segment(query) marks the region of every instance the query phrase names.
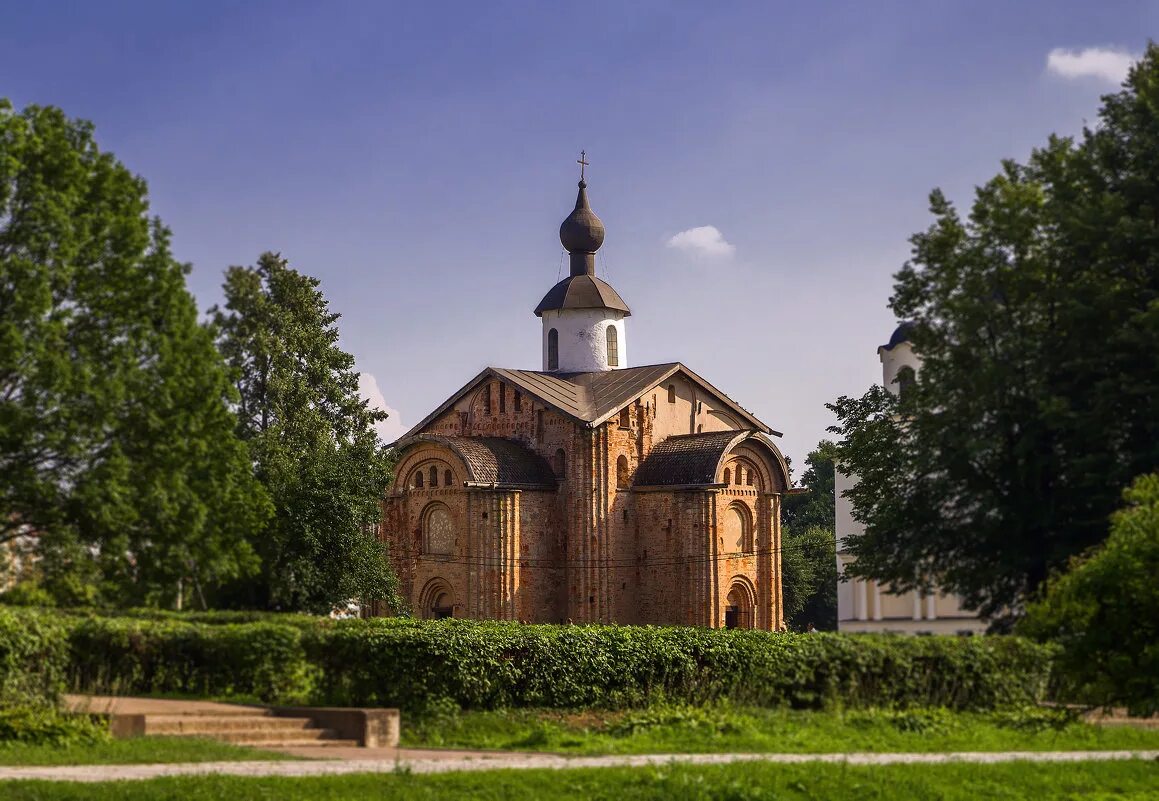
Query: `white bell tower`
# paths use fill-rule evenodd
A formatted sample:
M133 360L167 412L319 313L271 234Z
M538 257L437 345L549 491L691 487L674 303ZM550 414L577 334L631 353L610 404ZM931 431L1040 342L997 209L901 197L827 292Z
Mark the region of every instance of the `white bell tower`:
M550 289L534 311L542 320L543 371L563 373L606 371L627 366L626 318L632 312L609 284L595 276L595 254L604 241L605 228L588 203L584 178L585 154L581 152L581 178L575 208L560 226L560 241L570 255L570 275Z

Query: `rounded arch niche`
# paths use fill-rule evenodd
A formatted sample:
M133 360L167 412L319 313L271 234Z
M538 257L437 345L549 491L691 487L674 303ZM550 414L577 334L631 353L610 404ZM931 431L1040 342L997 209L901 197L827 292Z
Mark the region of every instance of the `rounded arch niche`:
M445 504L437 502L428 505L423 512L422 520L423 542L423 553L427 555L448 556L453 553L455 541L455 526L453 517L450 510Z
M453 590L449 582L440 577L429 580L420 594L419 602L420 606L420 614L423 619L440 619L449 618L454 616L455 599Z
M738 577L733 580L726 598L725 619L725 628L754 629L755 621L754 611L755 607L755 592L750 582L742 577Z

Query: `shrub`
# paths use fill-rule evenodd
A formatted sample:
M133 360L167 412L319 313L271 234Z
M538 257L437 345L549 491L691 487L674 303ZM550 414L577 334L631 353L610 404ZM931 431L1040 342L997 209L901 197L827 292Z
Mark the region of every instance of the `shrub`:
M325 704L417 707L445 697L463 708L534 707L638 707L659 702L698 704L726 700L741 704L811 708L827 706L943 706L958 709L994 709L1039 701L1047 683L1050 650L1016 638L917 638L818 634L799 635L668 627L544 626L460 621L408 622L371 620L345 623L306 634L305 647L320 671L316 697Z
M90 617L74 620L70 637L71 685L79 691L127 694L185 694L197 696L250 698L266 701L301 702L309 696L312 671L301 646L302 632L297 626L264 623L210 625L165 621Z
M72 745L103 742L111 738L106 720L86 715L62 713L53 706L43 705L26 706L22 705L0 709L0 742L14 742L38 745Z
M1058 690L1063 699L1098 705L1124 704L1135 714L1147 715L1159 712L1159 577L1159 473L1140 477L1124 494L1127 505L1113 516L1108 540L1083 558L1072 561L1068 572L1049 581L1044 597L1030 606L1019 630L1032 637L1058 643Z
M65 628L50 615L34 610L0 607L0 706L12 704L53 704L63 689L68 653Z

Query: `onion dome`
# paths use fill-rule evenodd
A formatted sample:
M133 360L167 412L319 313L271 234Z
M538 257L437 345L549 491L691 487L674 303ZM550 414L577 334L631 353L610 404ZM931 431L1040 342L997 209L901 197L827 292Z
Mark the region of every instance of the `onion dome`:
M912 321L903 321L897 326L886 345L882 346L884 350L888 351L901 344L910 342L911 337L913 332L916 327L916 323Z
M586 194L586 182L582 180L578 183L579 190L574 210L560 225L560 240L565 249L571 254L594 254L604 242L605 232L603 223L591 209Z

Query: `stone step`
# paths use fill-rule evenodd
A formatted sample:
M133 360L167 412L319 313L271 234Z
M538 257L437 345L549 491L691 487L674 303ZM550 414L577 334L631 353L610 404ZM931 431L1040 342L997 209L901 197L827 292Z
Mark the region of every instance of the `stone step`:
M240 716L186 715L146 715L145 720L145 734L206 734L242 730L298 731L310 727L313 722L308 718L261 716Z
M291 743L315 745L337 740L336 732L332 729L316 728L293 730L247 730L214 732L203 736L209 736L218 741L236 744L254 745L259 744L284 744ZM196 736L189 734L185 736Z
M361 746L357 740L349 739L322 739L318 740L293 740L259 741L239 743L234 743L240 746L258 748L300 748L304 747L315 748L357 748Z

